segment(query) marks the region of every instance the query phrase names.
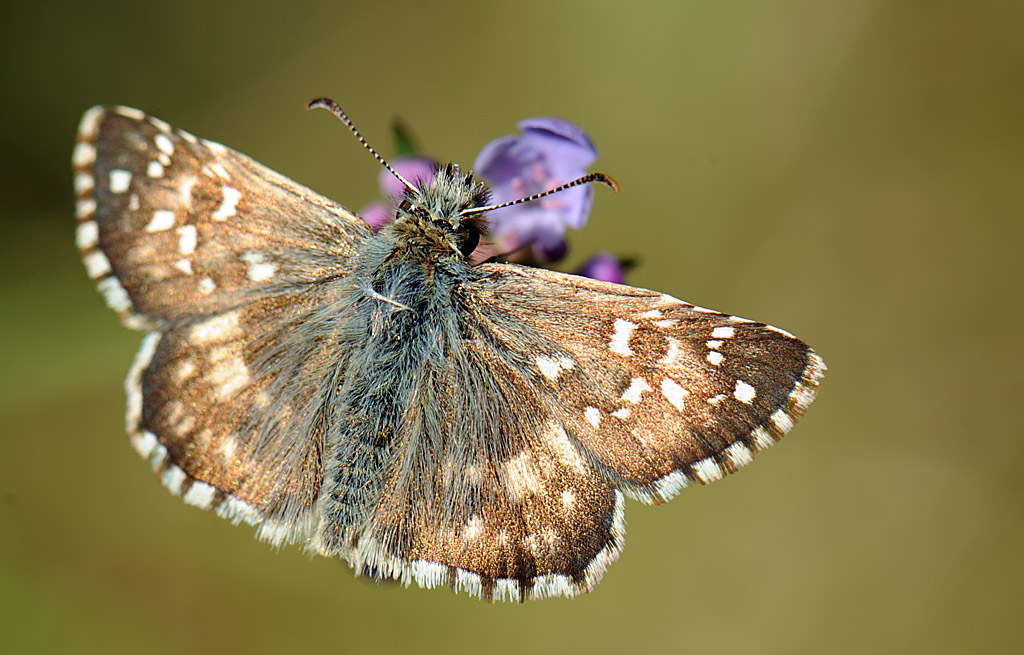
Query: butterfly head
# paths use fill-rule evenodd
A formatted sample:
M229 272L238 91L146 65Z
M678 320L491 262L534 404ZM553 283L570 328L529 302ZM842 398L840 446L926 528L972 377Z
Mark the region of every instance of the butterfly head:
M489 188L470 173L461 171L456 164L448 164L437 171L433 179L420 187L407 189L404 198L398 208L395 223L397 229L409 238L450 249L466 258L476 249L481 236L486 230L486 220L482 212L467 214L467 210L486 206L490 196Z
M435 256L449 256L456 255L468 260L476 248L488 224L484 217L487 212L537 200L579 185L601 182L618 191L618 185L610 176L600 173L592 173L539 193L496 204L488 204L490 192L487 186L469 173L463 173L456 164L449 164L438 171L432 180L418 188L400 174L365 140L345 113L333 100L323 97L312 100L306 107L327 109L346 125L368 152L406 187L405 195L398 209L392 228L387 230L399 239L400 247L410 251L429 251Z

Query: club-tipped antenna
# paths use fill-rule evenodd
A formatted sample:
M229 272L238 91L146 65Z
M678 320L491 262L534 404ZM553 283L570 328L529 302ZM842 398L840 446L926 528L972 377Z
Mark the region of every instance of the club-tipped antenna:
M471 207L459 213L463 217L495 210L537 200L544 197L581 185L600 182L609 185L617 194L619 187L615 180L609 175L601 173L593 173L578 178L554 188L537 194L498 204L480 207Z
M326 109L332 113L345 124L367 151L398 180L408 189L414 193L419 193L419 189L400 174L370 145L356 128L353 123L337 103L328 97L319 97L308 103L307 109L322 108Z

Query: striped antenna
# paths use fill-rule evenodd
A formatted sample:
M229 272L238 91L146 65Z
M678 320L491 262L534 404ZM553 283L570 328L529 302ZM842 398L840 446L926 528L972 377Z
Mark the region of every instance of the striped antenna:
M419 189L412 184L392 167L364 138L357 129L349 118L336 102L329 98L325 97L321 97L313 100L307 104L307 109L322 108L326 109L332 113L346 125L366 150L370 152L377 161L383 166L408 189L414 193L419 193Z
M479 207L472 207L460 212L460 217L491 211L532 201L584 184L600 182L608 185L617 193L619 189L618 184L611 176L601 173L593 173L578 178L552 189L523 198L494 205Z

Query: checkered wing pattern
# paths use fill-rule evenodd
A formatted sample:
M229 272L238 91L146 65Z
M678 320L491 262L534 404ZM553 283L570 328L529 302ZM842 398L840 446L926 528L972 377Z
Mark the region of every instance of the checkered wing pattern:
M122 107L114 109L93 108L83 117L73 158L77 199L77 241L89 273L112 307L129 326L148 328L190 321L235 307L257 296L290 292L298 286L344 275L357 245L371 233L367 225L350 211L240 154L217 143L198 138L134 109Z
M417 381L406 397L400 384L394 386L405 399L403 418L386 464L378 467L383 482L372 512L362 521L335 520L351 502L324 495L318 549L325 555L341 554L359 570L428 587L447 586L490 600L520 600L573 595L591 589L624 544L624 496L573 446L558 417L560 407L534 379L534 368L518 352L507 350L492 340L501 333L467 326L467 330L443 333L434 357L426 358L410 377ZM366 470L366 464L336 471L335 475L348 477L351 469ZM353 533L337 533L338 525L358 525ZM329 469L324 479L334 479Z
M259 536L274 543L301 543L314 552L345 558L358 572L429 587L447 585L493 601L569 596L591 589L623 548L625 496L651 503L667 501L688 484L706 484L736 470L787 433L814 398L826 365L807 345L781 329L698 307L656 292L511 264L471 264L468 216L485 211L486 186L454 166L443 167L423 189L410 187L394 221L376 234L355 214L224 146L192 136L132 108L87 111L73 156L78 216L77 239L88 273L126 325L149 330L126 382L128 434L167 488L190 504L257 526Z
M801 341L781 329L699 307L656 292L548 271L514 266L490 266L490 280L481 293L480 321L520 352L529 354L534 380L574 447L610 482L632 497L651 503L668 500L689 483L709 483L749 462L754 454L780 440L813 400L826 367L820 357ZM506 329L515 323L531 327L526 336Z
M524 599L574 595L592 588L622 549L624 537L623 494L651 503L668 500L689 483L706 484L738 469L785 434L814 397L825 364L804 343L777 328L700 308L655 292L515 265L488 264L479 267L454 300L463 310L460 329L444 332L439 356L417 371L398 447L399 461L390 467L377 511L363 524L364 531L339 540L322 530L320 548L327 554L342 554L360 569L429 586L446 585L489 599Z
M127 425L132 442L172 492L230 519L259 525L261 536L276 542L307 536L311 506L319 491L323 405L329 401L331 373L344 363L341 338L330 345L306 336L335 300L330 282L351 272L353 251L372 233L366 224L351 212L230 149L179 130L132 108L89 110L82 120L73 159L78 214L77 241L88 272L117 314L129 327L150 329L126 383L129 399Z

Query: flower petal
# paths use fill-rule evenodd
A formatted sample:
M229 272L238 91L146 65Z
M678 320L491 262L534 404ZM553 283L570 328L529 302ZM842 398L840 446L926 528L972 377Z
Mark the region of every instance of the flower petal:
M413 185L419 187L433 179L438 167L437 163L430 159L416 156L418 157L401 157L392 162L393 168ZM405 196L406 186L389 171L385 168L381 168L378 178L379 185L385 196L398 201Z
M381 227L395 218L395 212L394 208L382 202L374 202L366 206L358 213L370 226L374 232L380 231Z
M480 152L474 164L475 172L491 184L494 204L514 201L551 190L585 174L586 168L596 159L597 151L581 127L563 119L544 117L523 120L518 124L522 136L505 136L490 143ZM562 191L533 201L494 211L489 216L492 233L502 241L519 247L530 245L538 261L549 262L561 258L567 250L564 236L566 228L580 229L585 225L593 200L593 189L587 185Z
M520 175L522 171L522 166L515 154L515 150L520 140L518 136L505 136L492 141L484 147L475 159L473 169L476 174L489 182L495 189Z
M618 259L611 254L606 252L602 252L593 256L584 263L579 270L579 274L594 279L619 284L624 284L624 270Z
M596 149L581 127L567 120L551 117L541 117L520 121L517 126L523 133L524 146L543 152L553 170L572 173L572 177L576 177L595 161L598 153Z

